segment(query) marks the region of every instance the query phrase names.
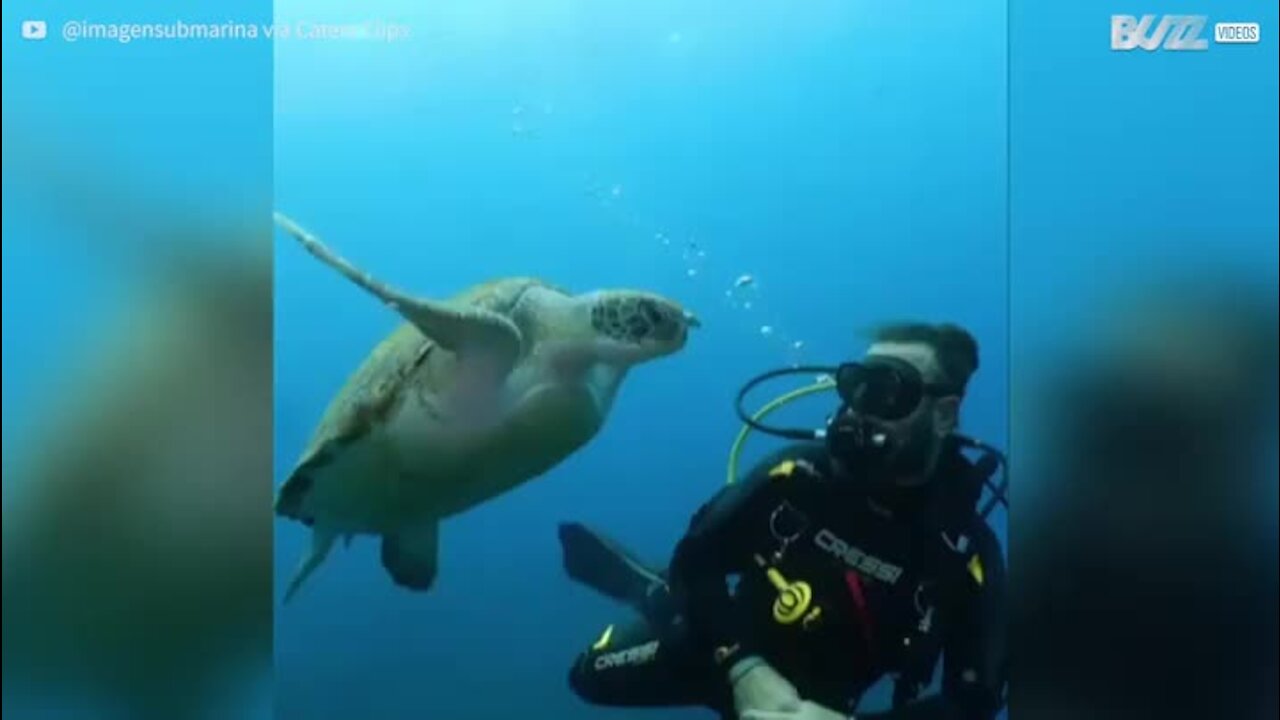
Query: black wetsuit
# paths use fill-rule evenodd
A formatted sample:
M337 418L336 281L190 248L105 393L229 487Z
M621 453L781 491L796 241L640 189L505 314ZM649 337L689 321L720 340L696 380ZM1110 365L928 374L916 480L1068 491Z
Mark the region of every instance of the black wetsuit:
M898 679L897 710L884 717L991 719L1000 709L1004 678L1004 563L995 536L970 506L960 511L948 506L947 493L976 471L956 448L949 448L931 487L875 501L852 482L834 478L823 447L804 445L789 448L763 462L741 482L725 488L698 511L674 555L669 572L671 618L658 620L658 605L639 622L610 629L574 663L569 684L583 700L601 705L645 707L703 705L734 718L727 669L742 656L760 655L795 685L801 696L837 711L852 712L863 693L887 673ZM906 701L921 686L930 683L939 656L944 657L942 694L915 704ZM811 602L787 607L777 586L802 582L810 586Z

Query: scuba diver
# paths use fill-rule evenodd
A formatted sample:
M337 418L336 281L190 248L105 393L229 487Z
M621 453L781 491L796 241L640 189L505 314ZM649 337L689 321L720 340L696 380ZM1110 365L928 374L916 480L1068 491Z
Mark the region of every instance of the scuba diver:
M794 368L766 373L749 382L738 396L738 412L747 426L731 454L729 484L696 512L665 573L648 567L617 543L577 522L559 527L566 570L573 579L640 612L639 621L609 628L575 662L568 677L572 690L587 703L617 707L705 706L728 720L833 720L851 717L865 691L886 675L894 678L893 709L858 718L991 720L1003 708L1006 677L1004 561L998 541L984 519L996 503L1005 503L1006 482L990 481L1005 459L997 450L957 433L961 400L978 363L978 343L958 326L903 323L877 329L864 359L834 368ZM822 429L776 429L759 422L771 406L751 417L742 410L743 397L759 383L785 374L828 372L832 377L816 389L836 389L842 402ZM736 455L749 428L795 441L736 480ZM921 700L919 695L931 683L939 658L943 660L941 692ZM976 508L985 487L993 492L982 510ZM972 461L964 450L983 453Z

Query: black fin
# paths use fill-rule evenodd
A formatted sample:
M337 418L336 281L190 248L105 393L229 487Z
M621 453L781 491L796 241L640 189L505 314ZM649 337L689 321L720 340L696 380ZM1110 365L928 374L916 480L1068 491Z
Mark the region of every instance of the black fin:
M650 568L618 544L578 523L562 523L559 528L565 570L571 578L606 596L629 605L643 613L647 611L648 598L657 585L666 587L666 581L661 573Z

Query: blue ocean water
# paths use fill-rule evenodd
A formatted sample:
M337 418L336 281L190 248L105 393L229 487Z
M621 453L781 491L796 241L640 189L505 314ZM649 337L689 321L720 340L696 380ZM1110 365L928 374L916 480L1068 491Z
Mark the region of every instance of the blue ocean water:
M486 0L348 8L339 3L277 3L276 20L384 21L409 27L404 43L276 43L275 205L362 267L404 288L439 298L491 277L532 274L576 290L620 286L650 289L678 298L705 323L682 353L633 371L604 430L590 445L535 482L443 524L438 585L424 596L394 588L379 564L375 538L338 548L290 606L276 610L276 704L281 718L557 717L700 717L700 711L626 712L589 708L571 695L565 682L572 658L609 623L627 619L629 612L569 582L561 569L556 523L575 519L600 527L657 562L664 561L694 510L723 483L728 448L738 428L731 402L741 383L760 371L793 362L834 363L864 351L860 328L888 319L949 320L970 327L982 344L982 363L963 417L967 430L1001 446L1007 435L1005 7L999 2L962 9L942 2L897 6L822 0L798 10L793 3L676 3L499 2ZM281 235L276 239L276 477L287 475L331 395L398 318ZM277 588L280 592L308 542L305 527L280 523L276 535ZM790 407L781 417L817 424L831 408L829 398ZM747 446L747 461L776 445L758 437ZM754 285L735 291L735 279L750 274Z
M684 353L634 372L605 431L592 445L545 478L445 525L440 583L429 596L412 596L389 585L369 539L337 552L291 607L276 609L276 660L275 704L281 718L671 717L676 713L613 712L583 707L564 687L567 665L582 645L626 612L568 583L560 571L554 524L570 517L599 525L656 560L666 556L693 509L721 483L726 451L737 427L729 404L739 383L761 369L798 360L828 363L861 350L854 328L887 317L950 319L969 325L983 344L983 361L964 420L968 430L1001 446L1019 438L1007 419L1010 377L1044 369L1032 347L1082 315L1095 284L1211 258L1274 279L1277 181L1276 5L1245 0L1132 8L1106 3L909 2L656 2L385 2L359 7L328 1L276 3L279 22L397 22L411 31L403 42L282 42L225 49L213 45L4 43L6 153L14 120L118 151L120 176L151 178L170 192L217 200L265 224L271 53L275 52L275 204L372 271L422 294L445 295L488 276L531 272L576 288L628 284L670 293L700 312L706 325ZM127 290L112 265L50 240L91 234L58 225L62 205L29 201L6 163L4 203L4 441L6 462L63 378L48 336L79 341L93 331L101 308ZM333 391L396 319L277 236L276 481L283 479ZM1261 21L1263 43L1194 53L1117 54L1107 50L1107 17L1114 12L1212 12L1214 19ZM268 20L270 8L249 1L203 10L198 2L134 1L108 12L88 3L62 2L49 23L81 15L97 20ZM277 592L306 544L302 528L276 523ZM746 272L758 280L751 311L723 294ZM5 32L45 8L15 1L4 5ZM819 419L828 408L813 401L786 413L794 419ZM749 457L771 446L756 438Z

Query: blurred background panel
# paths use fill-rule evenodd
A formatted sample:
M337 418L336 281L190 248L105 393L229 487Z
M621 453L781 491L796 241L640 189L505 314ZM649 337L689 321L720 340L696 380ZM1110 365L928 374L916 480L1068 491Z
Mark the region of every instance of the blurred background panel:
M1010 293L1014 494L1010 539L1016 613L1011 718L1259 718L1276 716L1277 632L1276 300L1277 296L1277 5L1239 0L1141 6L1089 1L1070 4L1012 2L1010 20L1011 289ZM1207 13L1206 51L1111 51L1110 16L1122 14ZM1215 22L1256 21L1263 28L1259 45L1219 45L1212 42Z
M63 40L63 23L270 22L270 3L125 0L107 5L76 0L55 4L17 1L3 5L3 675L6 718L267 718L270 712L271 280L270 246L272 49L267 41ZM47 37L24 39L23 23L44 20Z

